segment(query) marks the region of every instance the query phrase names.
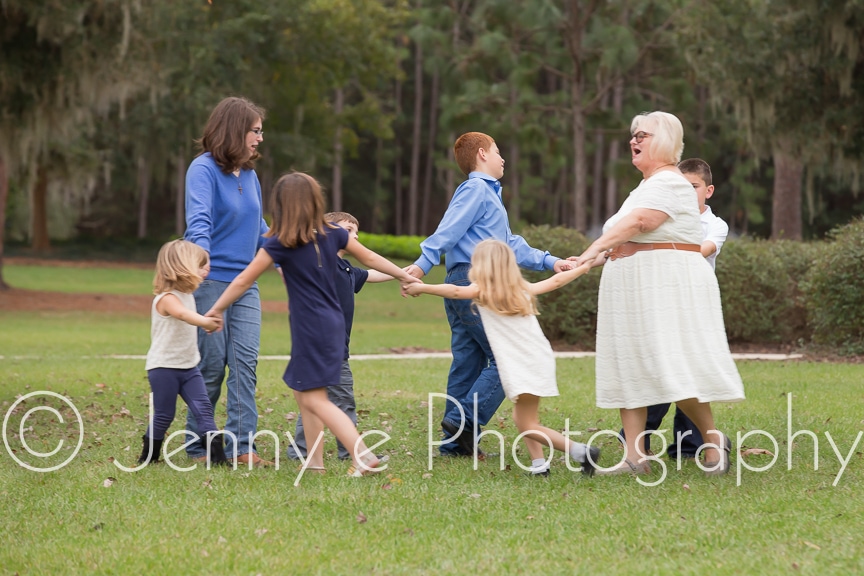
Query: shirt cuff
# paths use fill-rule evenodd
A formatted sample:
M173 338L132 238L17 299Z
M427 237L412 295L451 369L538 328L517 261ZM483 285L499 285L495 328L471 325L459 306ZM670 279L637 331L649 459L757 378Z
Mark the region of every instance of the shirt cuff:
M554 266L556 262L560 260L560 258L553 256L547 253L544 258L544 267L548 270L554 270Z

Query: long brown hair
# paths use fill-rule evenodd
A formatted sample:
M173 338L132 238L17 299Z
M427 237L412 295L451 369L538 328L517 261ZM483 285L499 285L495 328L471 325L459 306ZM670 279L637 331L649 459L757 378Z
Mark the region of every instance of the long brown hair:
M306 173L294 172L280 177L274 185L271 194L271 212L273 216L272 226L265 236L278 238L282 245L291 248L302 246L315 240L317 231L325 235L327 230L335 227L324 220L324 198L319 183Z
M519 268L513 250L505 243L491 238L477 244L471 260L471 268L469 272L469 280L478 286L479 292L476 302L481 306L496 313L509 316L521 316L537 314L536 297L528 292L529 287Z
M257 151L247 158L246 136L257 121L263 122L265 118L265 110L244 97L229 97L222 100L213 110L204 128L202 137L195 142L201 148L201 153L210 152L214 160L223 172L227 174L239 168L254 169L254 161L260 157Z

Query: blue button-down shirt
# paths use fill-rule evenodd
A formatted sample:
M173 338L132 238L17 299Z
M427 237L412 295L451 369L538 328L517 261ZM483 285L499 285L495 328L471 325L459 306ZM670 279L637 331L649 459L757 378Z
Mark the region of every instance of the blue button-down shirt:
M520 267L532 270L552 269L558 259L546 252L531 248L522 237L511 232L507 213L502 200L500 182L488 175L476 171L470 173L468 179L458 187L435 233L421 243L422 256L414 263L428 274L432 267L440 263L442 255L446 254L446 265L448 270L457 264L469 263L475 247L480 241L492 238L506 242L513 250Z

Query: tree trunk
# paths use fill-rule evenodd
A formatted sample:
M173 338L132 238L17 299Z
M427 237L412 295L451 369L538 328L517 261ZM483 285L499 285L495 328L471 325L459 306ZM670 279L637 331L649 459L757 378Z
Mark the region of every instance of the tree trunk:
M573 226L580 232L586 232L587 222L585 206L587 197L587 158L585 148L585 116L581 101L582 91L580 82L574 81L571 86L571 98L573 150L574 159L573 172Z
M447 139L448 143L448 151L447 156L449 166L445 174L445 185L448 205L454 194L456 186L456 180L457 172L452 167L455 163L455 157L453 145L455 143L456 137L454 132L450 132Z
M383 139L377 136L376 141L375 168L375 176L373 193L372 214L371 220L367 231L374 233L379 233L382 194L381 193L381 186L383 175L383 164L382 159L384 151Z
M618 163L622 144L619 136L611 139L609 146L609 157L608 161L609 171L606 184L605 219L607 220L618 211L618 203L617 194L618 188L617 175ZM612 102L613 114L616 118L621 116L623 105L624 84L623 79L619 77L616 81L613 90Z
M3 267L4 245L6 214L8 199L8 195L9 187L8 174L4 157L0 154L0 291L8 290L11 287L4 281L3 274Z
M584 56L581 45L583 35L593 8L593 3L589 6L583 6L579 0L570 0L567 6L567 24L565 41L567 45L572 65L572 74L570 78L571 118L573 153L574 162L573 167L573 225L580 232L586 232L587 222L585 208L587 196L587 161L585 147L585 111L583 102L584 84L582 63Z
M518 90L515 82L511 82L509 100L511 119L511 140L509 148L509 156L507 164L511 167L507 170L509 194L508 211L511 217L511 221L518 223L521 219L520 184L520 174L519 170L520 154L519 140L518 136L519 130L519 118L517 109L518 99Z
M182 236L185 231L185 172L186 168L185 153L185 146L180 146L176 160L175 187L176 185L175 210L175 235Z
M333 147L334 151L331 188L331 201L332 211L342 211L342 169L344 150L342 139L342 115L344 108L344 91L341 87L336 90L335 96L334 111L337 124L335 130Z
M36 169L36 179L35 183L32 187L31 198L31 246L34 251L46 251L50 249L50 242L47 223L47 195L48 183L47 170L41 162Z
M602 194L604 166L604 159L605 137L603 130L599 128L595 130L594 138L595 142L591 200L590 231L593 233L598 231L601 225L600 218L602 207ZM606 110L608 107L608 98L604 98L600 108Z
M422 128L423 96L423 53L422 46L417 42L415 51L414 88L414 104L411 159L408 204L408 235L417 235L420 160Z
M394 227L396 236L402 235L404 230L403 221L404 208L403 203L402 174L402 143L399 135L400 133L398 128L394 130L395 136L394 140L395 152L394 179ZM397 78L395 86L395 119L394 123L399 121L402 111L401 107L402 89L402 83Z
M800 159L785 151L781 144L775 144L773 151L774 171L774 178L772 208L772 226L771 239L802 240L802 216L801 212L803 164Z
M149 192L150 184L150 164L147 158L143 155L138 157L138 182L139 202L138 219L137 238L142 239L146 238L148 224L147 220L148 214Z
M430 223L431 201L432 191L434 162L436 150L437 126L437 118L439 98L439 87L440 75L437 66L432 76L432 84L430 92L429 117L429 123L427 143L427 149L425 170L423 188L422 211L420 227L420 232L425 233L429 229Z

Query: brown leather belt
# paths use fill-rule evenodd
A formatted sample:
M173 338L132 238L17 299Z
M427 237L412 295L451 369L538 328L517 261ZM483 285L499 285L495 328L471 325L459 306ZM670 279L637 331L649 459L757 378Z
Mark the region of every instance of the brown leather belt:
M684 251L701 252L701 246L697 244L673 243L645 243L625 242L617 247L608 251L608 258L614 260L626 257L631 256L637 252L642 251L661 249L683 250Z

